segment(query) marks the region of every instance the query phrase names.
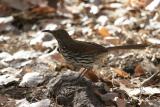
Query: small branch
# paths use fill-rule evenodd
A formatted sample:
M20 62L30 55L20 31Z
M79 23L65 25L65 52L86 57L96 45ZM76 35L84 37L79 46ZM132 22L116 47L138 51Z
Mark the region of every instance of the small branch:
M149 82L150 84L152 80L153 82L156 78L159 73L160 75L160 71L159 71L155 73L150 77L144 80L141 84L141 86L145 86L149 84Z

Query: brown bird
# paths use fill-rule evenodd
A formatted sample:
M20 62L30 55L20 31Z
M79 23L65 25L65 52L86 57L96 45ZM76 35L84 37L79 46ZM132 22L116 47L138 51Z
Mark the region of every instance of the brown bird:
M52 34L58 42L59 47L58 50L62 55L67 62L68 63L76 67L81 68L86 68L81 73L80 75L89 69L92 69L93 65L103 56L103 54L109 51L120 49L143 49L149 45L144 44L126 45L122 46L104 47L98 44L90 42L87 42L75 40L70 37L67 31L62 29L57 29L59 30L45 30L42 32L47 32Z

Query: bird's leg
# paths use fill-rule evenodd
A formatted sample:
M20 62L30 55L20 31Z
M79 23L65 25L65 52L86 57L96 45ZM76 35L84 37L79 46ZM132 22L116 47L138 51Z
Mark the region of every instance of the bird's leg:
M80 74L81 78L82 77L85 75L88 70L86 67Z
M84 68L80 73L78 77L77 78L78 80L79 78L84 76L88 69Z
M85 72L86 74L87 69L85 68L80 72L79 76L81 76L79 77L84 76Z

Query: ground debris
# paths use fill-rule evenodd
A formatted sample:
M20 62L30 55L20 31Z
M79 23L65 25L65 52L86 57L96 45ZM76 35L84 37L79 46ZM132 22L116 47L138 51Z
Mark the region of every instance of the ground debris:
M96 107L105 107L105 106L101 100L97 97L96 96L95 91L94 93L94 88L96 88L91 82L86 80L87 79L81 78L77 79L78 74L72 73L68 75L62 75L57 77L55 81L55 78L54 80L52 79L47 86L49 91L48 95L51 97L55 97L53 98L57 99L58 104L59 104L63 105L67 107L67 106L78 107L84 106L91 107L89 106Z

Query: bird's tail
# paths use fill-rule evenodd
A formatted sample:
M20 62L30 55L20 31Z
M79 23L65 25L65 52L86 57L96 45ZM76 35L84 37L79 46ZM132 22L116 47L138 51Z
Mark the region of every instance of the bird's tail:
M131 44L129 45L116 46L106 47L106 51L105 49L106 53L108 51L116 50L125 49L143 49L151 45L145 44Z

